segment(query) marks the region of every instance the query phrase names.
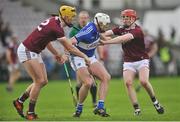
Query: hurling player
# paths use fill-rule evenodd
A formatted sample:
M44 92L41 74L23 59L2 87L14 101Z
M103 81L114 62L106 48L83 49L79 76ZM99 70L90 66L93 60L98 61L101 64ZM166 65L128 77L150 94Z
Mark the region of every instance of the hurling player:
M53 54L58 62L63 63L67 60L67 56L63 55L60 55L56 49L52 47L51 43L49 42L56 40L60 42L69 52L75 55L77 55L81 57L89 64L89 59L85 54L81 52L68 41L64 34L64 32L63 27L67 26L71 26L71 23L76 14L76 11L74 7L68 6L61 6L59 10L59 16L53 17L50 18L41 23L23 42L19 45L17 53L20 61L24 66L30 77L32 78L33 82L25 91L20 97L13 101L13 103L18 113L23 117L24 117L23 108L23 104L28 97L30 99L29 104L29 108L26 114L26 119L30 120L34 120L38 118L36 113L35 115L35 107L41 88L43 88L48 82L47 76L46 69L40 54L42 50L47 47L49 51Z
M136 11L131 9L127 9L121 12L121 17L123 25L119 27L117 27L111 30L106 31L105 34L107 36L116 35L118 36L110 40L105 41L101 41L102 44L116 44L121 43L122 45L123 50L124 54L123 75L124 80L128 93L131 102L135 110L134 115L139 115L141 111L138 102L136 95L136 93L133 87L133 82L136 74L137 72L139 76L139 80L142 86L144 87L151 99L155 108L159 114L163 114L164 113L164 109L163 108L160 104L155 95L154 91L150 82L149 81L149 57L145 49L144 39L144 35L141 28L134 22L138 19L137 16Z

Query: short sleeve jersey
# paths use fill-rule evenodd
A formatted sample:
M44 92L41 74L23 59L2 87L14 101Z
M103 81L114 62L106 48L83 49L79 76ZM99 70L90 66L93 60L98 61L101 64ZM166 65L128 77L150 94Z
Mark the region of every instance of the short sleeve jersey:
M149 59L149 55L148 57L146 50L145 49L144 39L144 35L141 29L138 25L134 24L136 25L130 28L131 29L126 29L120 26L121 27L117 27L112 30L114 34L115 35L119 35L119 36L129 33L131 33L133 36L135 38L127 42L122 44L122 48L124 53L124 61L127 62L132 62L139 61L145 59Z
M59 17L52 17L48 19L43 22L23 41L23 43L27 49L33 52L40 53L47 45L50 41L53 41L57 39L58 38L65 37L64 32L63 28L62 28L60 23L61 23L59 19Z
M89 22L86 26L81 29L75 36L75 37L77 41L76 47L81 51L87 55L89 57L93 57L91 56L95 55L95 50L99 42L100 38L99 32L98 31L94 23L93 22Z
M79 26L81 25L76 25L75 27L77 28L72 28L69 34L70 39L71 38L77 34L77 33L83 28Z

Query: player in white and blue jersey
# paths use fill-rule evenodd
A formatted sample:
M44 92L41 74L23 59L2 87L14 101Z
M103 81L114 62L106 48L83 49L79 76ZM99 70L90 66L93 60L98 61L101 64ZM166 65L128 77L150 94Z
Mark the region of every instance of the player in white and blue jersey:
M101 13L97 13L94 18L94 22L90 22L84 27L72 38L71 39L72 43L82 52L84 53L90 58L91 62L89 66L86 66L86 64L83 58L76 56L71 56L71 65L72 67L76 72L78 78L82 83L82 85L79 91L79 95L78 102L76 109L76 111L73 116L76 117L80 117L81 114L83 109L83 103L85 100L88 94L88 92L91 86L94 82L92 75L96 77L100 80L99 89L99 99L97 105L97 106L94 110L94 114L97 114L103 117L107 117L110 115L106 113L104 105L104 102L107 94L109 81L110 79L110 75L105 68L97 59L95 56L95 52L96 48L99 48L98 44L101 36L100 33L105 31L110 23L110 18L107 14Z

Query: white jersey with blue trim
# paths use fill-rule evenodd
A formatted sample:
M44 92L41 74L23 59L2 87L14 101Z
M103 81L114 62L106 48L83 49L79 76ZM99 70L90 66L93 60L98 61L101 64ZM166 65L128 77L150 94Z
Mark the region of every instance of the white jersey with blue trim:
M77 41L76 47L82 52L86 54L89 57L93 57L91 56L95 55L95 50L99 42L100 38L100 36L95 24L93 22L89 22L86 26L81 29L75 36L75 37Z

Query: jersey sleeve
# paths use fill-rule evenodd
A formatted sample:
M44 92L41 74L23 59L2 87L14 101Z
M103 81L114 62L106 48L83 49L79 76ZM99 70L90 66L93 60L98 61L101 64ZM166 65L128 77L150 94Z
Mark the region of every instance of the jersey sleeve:
M56 38L61 38L65 36L63 28L59 27L55 27L54 30L54 31Z
M134 36L132 37L137 38L141 37L142 31L139 29L134 29L129 32Z
M83 31L78 32L75 36L75 37L78 43L81 41L86 39L86 33Z
M69 34L70 39L71 38L77 34L79 32L73 28L72 28Z

